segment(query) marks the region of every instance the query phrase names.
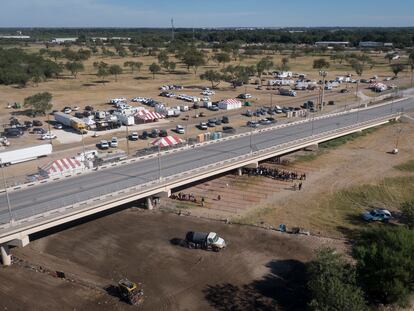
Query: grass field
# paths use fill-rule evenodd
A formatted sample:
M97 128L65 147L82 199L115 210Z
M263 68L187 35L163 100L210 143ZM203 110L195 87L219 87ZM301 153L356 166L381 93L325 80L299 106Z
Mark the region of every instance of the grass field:
M308 225L312 229L312 233L318 233L325 235L337 237L354 235L364 227L378 225L376 224L368 224L361 219L361 214L363 211L375 208L385 208L397 214L401 203L408 201L414 200L414 176L402 177L386 178L381 182L375 185L363 185L349 188L328 196L321 196L318 202L310 202L305 213L300 216L309 220ZM278 218L277 213L271 205L264 208L257 210L246 216L237 220L238 223L247 224L262 222L268 223L277 226L278 224L271 221Z
M401 171L410 172L414 172L414 160L411 160L407 162L396 166L395 168Z

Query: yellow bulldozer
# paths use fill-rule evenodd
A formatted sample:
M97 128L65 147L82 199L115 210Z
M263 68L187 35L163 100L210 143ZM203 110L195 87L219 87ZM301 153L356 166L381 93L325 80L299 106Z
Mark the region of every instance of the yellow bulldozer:
M144 297L142 285L141 283L136 283L132 282L127 279L123 279L118 282L118 287L121 298L125 300L127 302L132 305L137 305L141 303L142 303Z

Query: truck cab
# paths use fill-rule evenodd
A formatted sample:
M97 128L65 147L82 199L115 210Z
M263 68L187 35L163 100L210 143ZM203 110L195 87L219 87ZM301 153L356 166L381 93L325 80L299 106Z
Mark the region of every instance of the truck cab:
M188 248L200 248L208 250L212 250L218 252L226 247L226 244L223 238L219 237L217 233L213 232L205 233L207 232L197 232L191 231L186 234L186 238L185 240L187 244Z

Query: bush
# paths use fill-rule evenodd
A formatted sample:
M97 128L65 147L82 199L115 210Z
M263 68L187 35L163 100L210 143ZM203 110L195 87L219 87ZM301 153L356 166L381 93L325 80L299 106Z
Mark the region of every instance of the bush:
M341 254L336 253L335 250L328 248L323 248L318 251L316 259L308 264L307 273L308 271L308 288L310 292L310 296L309 309L317 311L346 310L361 311L367 309L364 299L362 290L357 286L356 279L356 271L354 267L345 261Z
M354 256L357 261L357 268L358 276L365 291L373 302L379 303L390 304L396 303L402 306L408 305L409 296L414 289L414 231L400 226L392 228L387 227L372 229L362 233L360 238L354 251Z

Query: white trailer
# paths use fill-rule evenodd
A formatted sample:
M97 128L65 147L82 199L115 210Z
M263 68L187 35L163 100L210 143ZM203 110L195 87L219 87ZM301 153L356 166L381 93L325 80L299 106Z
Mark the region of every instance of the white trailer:
M135 119L134 115L126 115L118 112L114 112L114 114L112 115L116 116L119 121L124 125L130 126L135 124Z
M11 164L14 164L26 161L32 160L52 154L52 144L44 144L40 145L24 148L5 151L0 153L0 166L7 166Z

